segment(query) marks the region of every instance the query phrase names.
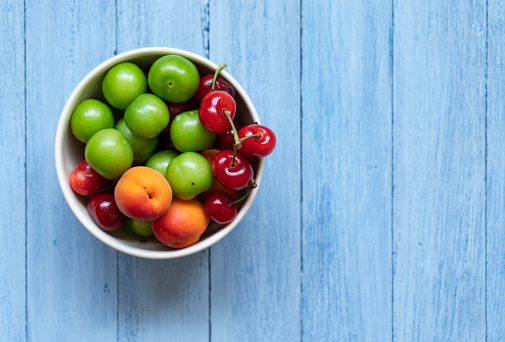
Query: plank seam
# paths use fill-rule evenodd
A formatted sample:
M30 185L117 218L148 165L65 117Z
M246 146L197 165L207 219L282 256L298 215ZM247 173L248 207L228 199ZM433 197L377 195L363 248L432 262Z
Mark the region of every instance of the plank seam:
M391 24L391 40L390 44L391 54L391 93L391 216L390 220L391 232L391 341L394 342L394 22L394 0L392 0L391 15L392 15Z
M485 311L484 315L485 327L485 341L489 340L488 339L488 312L487 307L488 297L487 274L487 235L488 213L488 205L487 180L488 174L487 170L488 164L487 160L488 156L488 137L487 133L488 121L488 40L489 36L488 11L488 5L489 1L486 0L486 48L485 71L485 163L484 167L485 175L484 179L485 189L484 188L485 197L484 228L484 240L485 238L484 251L485 266L484 270L485 298L484 307Z
M26 43L26 0L23 0L23 15L24 52L24 149L25 147L24 173L25 199L24 197L25 211L25 220L24 224L25 236L25 341L29 340L28 339L28 272L28 261L27 254L28 250L27 245L27 233L28 229L27 226L28 218L27 203L28 205L27 196L27 90L26 83L27 75L26 58L27 54Z
M300 72L299 76L300 82L299 86L300 96L300 148L300 198L300 271L300 340L302 342L304 329L303 322L303 312L304 302L303 287L304 271L303 264L304 266L303 253L303 183L303 114L303 94L302 89L303 81L303 47L302 43L303 27L303 0L300 0L299 4L300 18L299 47L300 45Z

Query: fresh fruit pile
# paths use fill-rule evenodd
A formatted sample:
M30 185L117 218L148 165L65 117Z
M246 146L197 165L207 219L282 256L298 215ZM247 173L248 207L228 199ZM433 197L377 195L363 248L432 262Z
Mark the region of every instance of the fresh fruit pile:
M86 144L83 161L72 171L69 180L70 186L77 194L88 197L87 210L98 226L105 231L113 231L124 228L140 242L153 235L162 243L173 248L183 248L196 243L211 221L221 224L231 223L237 215L237 204L246 198L256 186L252 165L272 152L276 144L275 134L267 127L257 124L243 126L233 123L236 115L235 88L218 74L226 64L221 64L215 73L200 77L198 70L191 61L179 55L166 55L155 61L146 75L136 64L128 62L117 64L108 71L102 83L102 92L108 104L95 99L85 100L76 107L71 118L71 131L77 139ZM116 123L112 108L125 112Z

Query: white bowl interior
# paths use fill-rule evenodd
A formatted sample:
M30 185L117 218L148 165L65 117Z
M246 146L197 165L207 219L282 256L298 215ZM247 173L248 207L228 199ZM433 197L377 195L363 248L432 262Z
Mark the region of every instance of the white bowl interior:
M144 242L139 242L132 237L123 229L113 232L105 232L98 227L89 215L86 208L88 198L75 194L71 189L68 182L69 176L72 171L84 158L84 151L85 145L75 138L70 129L70 118L76 106L81 102L87 99L92 98L105 101L101 89L102 80L109 69L118 63L128 61L136 64L147 73L152 63L161 56L169 54L177 54L185 57L194 62L202 76L216 71L217 65L198 55L183 50L168 48L144 48L126 52L109 59L97 67L84 78L75 89L69 98L62 112L58 125L55 142L55 162L59 183L65 198L71 209L79 220L92 234L105 243L114 248L125 253L136 256L155 259L162 259L175 258L192 254L207 248L221 239L226 235L238 224L252 204L260 185L265 161L261 158L254 168L255 180L258 186L239 207L239 212L235 220L227 225L219 225L212 223L195 245L182 249L174 249L163 245L153 237ZM237 92L236 98L237 108L236 121L243 125L260 122L256 111L250 99L243 89L233 77L223 70L220 75L233 85ZM121 115L121 111L117 111L117 115Z

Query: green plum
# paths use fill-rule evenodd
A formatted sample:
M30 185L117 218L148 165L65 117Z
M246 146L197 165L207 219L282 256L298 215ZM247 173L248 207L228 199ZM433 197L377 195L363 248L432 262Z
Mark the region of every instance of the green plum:
M174 55L168 55L160 58L154 62L149 71L148 76L148 80L149 86L153 93L165 100L175 103L179 103L184 102L192 98L198 88L200 79L198 70L192 62L182 56Z
M124 116L125 121L129 129L135 134L140 137L147 139L153 138L159 135L168 124L170 119L169 111L165 103L158 97L152 94L141 94L126 109Z
M110 108L104 103L98 100L92 99L87 99L79 104L74 111L71 118L71 130L75 137L82 142L86 143L94 134L103 129L108 128L114 128L114 117Z
M216 138L216 135L206 130L200 122L198 115L198 110L193 110L182 113L176 116L173 121L170 130L170 134L172 142L176 149L182 152L197 151L202 151L208 149L213 145Z
M131 102L141 94L145 93L147 90L147 81L144 72L135 64L129 62L125 62L116 65L108 71L102 83L102 90L105 98L112 107L125 110Z
M175 151L168 150L164 150L156 153L149 158L145 164L145 166L156 170L162 174L166 176L166 171L169 164L173 159L179 155L179 153Z
M136 237L145 238L149 237L153 235L152 225L152 221L141 221L128 218L126 221L127 230L131 233Z
M204 156L194 152L185 152L173 159L169 164L167 168L166 178L171 186L174 195L178 198L184 200L189 200L194 198L199 194L208 190L212 185L214 180L210 164Z
M136 165L142 165L153 155L156 150L159 138L155 137L151 139L146 139L139 137L133 133L131 131L126 124L125 119L123 118L118 121L115 127L115 129L122 133L131 145L133 150L134 157L133 164Z
M122 174L132 166L134 156L131 145L123 134L114 128L108 128L98 132L91 137L87 143L85 149L85 158L90 167L106 179L113 180L120 178Z

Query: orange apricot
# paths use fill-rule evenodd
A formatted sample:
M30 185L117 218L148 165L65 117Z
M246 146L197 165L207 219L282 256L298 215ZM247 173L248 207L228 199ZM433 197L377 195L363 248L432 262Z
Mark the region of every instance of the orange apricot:
M171 205L167 212L153 222L152 226L154 235L162 243L170 247L177 248L182 248L187 247L196 243L209 224L209 220L206 216L203 209L203 205L198 199L186 200L181 200L174 197Z
M163 215L170 207L172 200L172 190L164 175L153 169L142 166L138 166L127 170L122 176L116 186L114 192L116 202L121 212L132 219L144 221L151 221Z

